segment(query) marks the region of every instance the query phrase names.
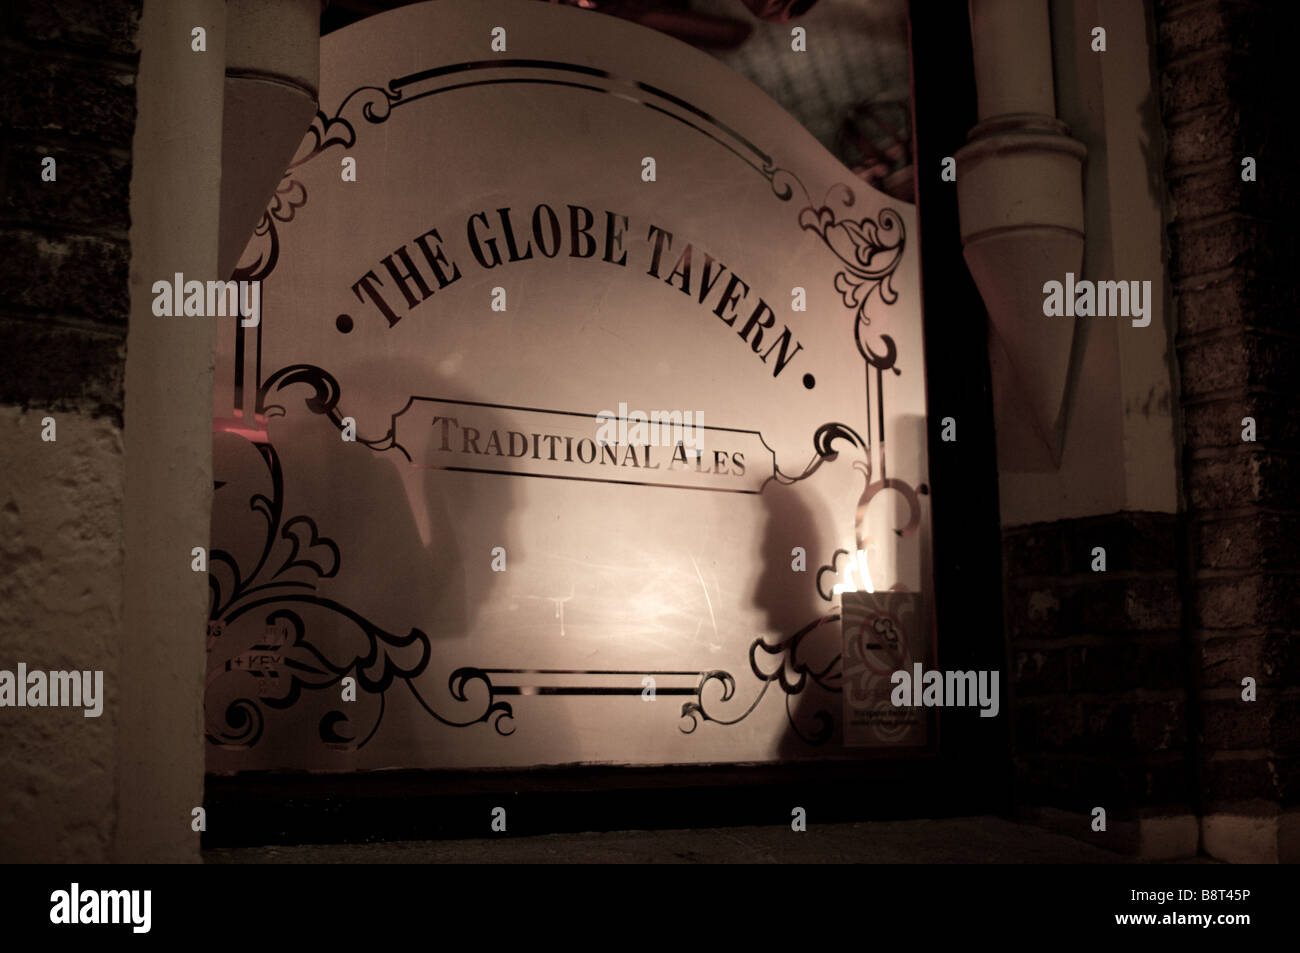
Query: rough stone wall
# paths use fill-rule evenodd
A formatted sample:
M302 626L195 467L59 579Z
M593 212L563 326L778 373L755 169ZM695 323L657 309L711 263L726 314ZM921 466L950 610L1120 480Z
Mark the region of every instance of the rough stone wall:
M129 199L140 0L80 0L55 4L16 0L0 7L4 83L0 119L5 128L0 156L0 335L0 591L0 669L104 670L104 714L87 719L78 708L4 708L0 719L0 861L93 861L109 859L115 816L115 690L122 619L123 390L125 341L128 317ZM56 158L56 181L41 181L44 156ZM54 417L57 440L42 441L42 418Z
M1295 324L1298 303L1296 222L1300 199L1295 173L1296 140L1293 70L1296 4L1263 2L1161 0L1156 7L1162 112L1168 146L1167 171L1171 209L1169 233L1184 425L1184 487L1189 518L1189 563L1195 599L1189 621L1196 669L1193 690L1203 711L1196 752L1206 814L1274 819L1300 801L1300 513L1296 492L1300 471L1300 341ZM1212 829L1206 831L1206 850L1223 856L1241 846L1218 842ZM1242 702L1241 678L1250 676L1258 682L1258 701ZM1257 181L1242 181L1242 159L1256 159ZM1257 440L1244 441L1242 420L1249 415L1256 421Z

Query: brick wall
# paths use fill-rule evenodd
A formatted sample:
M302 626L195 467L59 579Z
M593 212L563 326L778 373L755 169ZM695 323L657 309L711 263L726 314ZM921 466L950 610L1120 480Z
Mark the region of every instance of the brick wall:
M1300 195L1295 176L1297 148L1293 71L1296 4L1215 1L1167 2L1157 4L1161 102L1168 152L1170 275L1175 290L1176 346L1184 423L1183 476L1188 518L1188 565L1193 602L1187 621L1194 665L1192 691L1201 711L1195 753L1205 814L1277 815L1300 800L1300 504L1296 494L1300 472L1300 337L1297 333L1296 229ZM1242 701L1241 679L1249 675L1258 682L1258 702ZM1241 161L1248 156L1257 161L1257 182L1243 182ZM1256 418L1257 441L1242 441L1242 417Z
M1128 512L1106 516L1053 522L1006 529L1003 542L1010 663L1015 696L1014 745L1018 797L1021 803L1087 815L1096 807L1106 808L1108 823L1154 814L1188 814L1194 811L1195 783L1188 757L1189 721L1187 652L1182 630L1182 578L1179 572L1178 518L1175 514ZM1106 549L1106 572L1092 570L1094 547Z
M27 0L3 4L3 106L0 110L5 132L0 170L0 281L6 292L0 303L0 403L49 410L74 410L121 420L124 354L128 301L130 151L135 119L136 34L141 0L81 0L56 4ZM49 154L57 160L57 182L41 181L41 159Z
M1297 136L1288 97L1293 78L1279 74L1294 32L1295 5L1214 0L1162 0L1154 4L1160 105L1165 137L1168 234L1180 415L1181 513L1127 513L1004 529L1007 622L1014 693L1014 747L1020 803L1081 813L1102 805L1116 819L1195 813L1202 818L1200 848L1213 855L1241 860L1289 859L1282 825L1215 826L1214 818L1275 819L1300 799L1300 504L1296 495L1300 454L1300 334L1296 333ZM1106 547L1107 573L1094 573L1090 566L1093 546ZM1241 180L1243 157L1257 162L1257 182ZM1257 440L1242 441L1242 418L1255 417ZM1244 677L1257 680L1258 701L1242 700Z

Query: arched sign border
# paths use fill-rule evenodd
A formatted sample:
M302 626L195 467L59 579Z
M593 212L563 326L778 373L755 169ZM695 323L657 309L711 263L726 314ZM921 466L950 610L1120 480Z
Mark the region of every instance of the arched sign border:
M814 633L835 632L840 615L831 610L775 644L759 637L749 647L750 672L761 685L751 704L735 718L722 718L706 709L705 689L717 681L722 703L735 697L738 680L728 671L551 670L461 667L450 673L447 686L454 701L469 704L468 684L479 681L486 689L486 702L474 716L459 720L441 714L421 696L413 681L426 671L431 655L430 637L416 627L403 637L386 631L345 606L315 595L313 583L277 579L293 566L325 579L337 574L342 556L308 515L284 519L282 470L273 446L257 444L272 478L272 496L257 495L249 502L267 519L267 534L259 562L246 579L231 553L215 548L211 555L210 651L227 626L248 612L265 609L270 643L232 657L209 673L208 683L235 671L259 676L260 696L234 699L217 720L209 711L209 742L242 748L256 744L264 728L263 708L285 709L297 702L303 690L331 689L353 672L361 688L380 697L376 720L363 737L338 731L349 719L340 710L327 713L318 726L321 742L344 751L362 747L377 733L385 711L384 693L400 679L430 716L446 726L462 727L491 722L499 735L512 734L513 708L505 698L523 693L581 695L640 694L643 676L667 680L658 693L690 697L682 706L682 733L692 733L701 721L734 726L753 712L774 682L785 692L787 716L795 733L808 745L823 745L833 734L833 717L825 710L813 714L819 727L807 735L796 723L790 702L812 682L831 693L841 693L842 656L818 671L800 660L800 648ZM234 279L263 281L278 264L282 229L309 200L294 171L333 148L349 148L357 142L357 115L371 126L389 121L397 110L431 96L485 85L542 84L619 97L681 122L720 145L769 182L774 198L788 203L798 190L806 200L796 216L800 230L813 232L840 263L833 283L845 307L854 313L854 342L865 363L867 437L843 423L824 423L813 436L814 457L800 474L784 474L774 465L774 480L795 484L838 455L834 443L845 439L866 456L855 464L866 482L856 513L859 525L871 500L886 488L900 493L909 506L909 520L894 532L903 538L916 534L921 522L919 495L928 490L887 476L884 449L885 371L901 376L896 345L890 335L879 335L879 353L863 339L873 294L887 307L899 299L891 280L904 255L905 235L901 216L886 206L873 218L839 218L854 202L854 190L842 183L831 187L822 203L815 205L799 177L714 117L670 92L591 67L547 59L472 60L391 79L386 87L361 86L346 95L331 115L319 110L299 151L262 217ZM245 341L246 329L237 321L236 354L255 347L256 414L282 416L284 408L270 400L288 387L306 383L313 391L305 406L343 428L340 385L326 369L308 363L285 366L262 376L260 326L251 330L257 341ZM343 663L332 662L308 639L298 606L320 608L356 627L366 637L367 652ZM840 548L816 574L817 592L825 602L835 601L824 580L850 552ZM397 412L387 435L356 439L379 453L399 446L395 437ZM605 676L601 685L545 685L548 676ZM325 561L300 559L300 531L307 534L306 550L325 549ZM235 406L244 404L243 361L235 362ZM273 649L284 669L266 670L255 661ZM289 546L289 554L272 573L270 556L278 543ZM419 656L413 664L398 663L393 655L415 647ZM780 660L774 671L765 671L759 654ZM288 687L281 693L280 670L288 673ZM877 426L871 427L873 388ZM627 683L610 687L609 675Z

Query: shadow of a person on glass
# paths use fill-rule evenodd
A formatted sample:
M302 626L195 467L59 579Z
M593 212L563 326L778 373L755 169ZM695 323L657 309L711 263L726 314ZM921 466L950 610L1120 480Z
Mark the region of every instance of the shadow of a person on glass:
M509 477L442 469L438 460L420 458L435 446L411 419L396 431L414 457L411 461L387 439L396 407L383 412L341 393L335 418L352 413L355 439L346 439L339 420L319 412L309 380L279 387L266 401L284 411L266 420L266 449L234 433L218 433L215 443L212 549L229 553L236 568L220 567L227 577L240 576L246 595L229 609L221 640L210 640L210 674L235 662L237 678L210 678L209 722L219 721L230 702L223 697L259 694L277 722L256 747L260 767L313 767L334 761L320 746L346 752L364 746L387 716L387 729L419 734L427 712L394 709L389 703L400 696L410 709L422 692L442 695L438 703L463 710L443 716L454 722L473 719L467 710L484 699L449 700L442 644L468 636L497 576L488 570L492 548L505 542L514 486ZM430 378L428 369L387 359L351 362L345 379L364 382L367 374L408 375L417 370L435 395L449 394L457 385ZM492 408L475 408L475 425L485 432L505 426ZM351 699L344 694L339 672L346 670L358 683ZM277 646L296 640L304 645L277 655ZM267 669L250 676L246 656ZM513 546L512 569L525 555Z
M840 696L834 690L838 685L840 642L838 623L825 621L837 608L818 594L818 569L831 558L818 510L824 509L799 487L768 483L761 496L765 521L762 547L764 567L754 594L755 605L763 610L767 629L762 639L770 646L784 645L780 654L771 654L760 648L754 655L766 672L774 672L783 665L785 681L795 693L786 693L779 676L768 690L787 709L787 729L775 747L780 759L821 756L838 745ZM828 593L833 581L829 573L822 577L822 584Z

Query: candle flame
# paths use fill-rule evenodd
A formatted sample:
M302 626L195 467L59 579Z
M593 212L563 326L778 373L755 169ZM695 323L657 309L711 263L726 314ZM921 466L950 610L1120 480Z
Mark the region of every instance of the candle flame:
M858 549L855 559L849 561L843 572L843 582L837 583L833 586L833 594L862 591L869 592L874 592L874 586L867 562L866 550ZM855 574L855 565L857 569Z

